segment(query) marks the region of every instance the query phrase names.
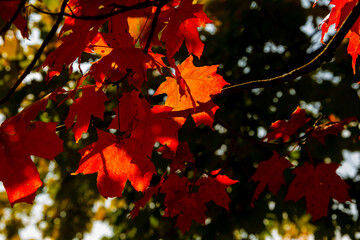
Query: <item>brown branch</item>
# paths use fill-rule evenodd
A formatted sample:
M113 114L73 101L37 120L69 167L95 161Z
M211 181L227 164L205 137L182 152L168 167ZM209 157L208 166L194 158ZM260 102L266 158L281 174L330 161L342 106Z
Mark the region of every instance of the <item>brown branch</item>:
M80 15L65 13L59 12L61 13L54 13L43 10L33 5L30 6L32 7L39 12L50 15L61 15L72 18L76 19L87 20L103 20L110 17L126 12L132 10L137 10L142 9L153 6L157 6L160 4L164 4L161 2L165 0L158 0L156 1L148 1L136 4L136 5L129 6L121 5L114 5L114 7L119 8L121 8L120 9L113 11L109 13L97 15L89 16L91 15Z
M360 2L356 4L356 5L341 26L337 32L323 50L314 58L310 61L304 65L289 72L280 76L275 77L267 79L251 81L227 87L223 89L221 93L213 96L212 99L216 99L225 96L238 93L244 90L248 90L252 89L259 88L273 87L280 84L288 82L316 69L324 62L330 60L333 55L333 52L338 48L348 32L354 24L360 15Z
M28 66L14 85L9 91L7 95L3 98L0 101L0 105L3 104L9 100L9 99L14 93L17 88L31 71L42 54L45 48L49 43L53 36L55 35L58 28L62 20L63 15L60 14L51 30L36 53L32 61ZM64 0L64 1L61 7L61 13L64 13L68 0Z
M157 6L161 0L157 1L148 1L140 3L135 5L129 6L122 6L118 5L117 7L121 7L121 9L114 11L110 12L112 13L103 14L92 16L88 16L84 15L82 16L78 16L74 14L69 14L65 13L64 15L75 19L88 20L103 20L110 17L126 12L132 10L137 10L146 8L152 6Z
M16 19L17 18L21 11L24 7L27 1L28 0L22 0L15 12L9 21L0 31L0 36L1 36L7 32L10 28L12 24Z
M151 26L150 33L143 51L146 55L147 54L150 47L151 42L153 37L159 16L162 8L168 1L169 0L165 0L157 6Z

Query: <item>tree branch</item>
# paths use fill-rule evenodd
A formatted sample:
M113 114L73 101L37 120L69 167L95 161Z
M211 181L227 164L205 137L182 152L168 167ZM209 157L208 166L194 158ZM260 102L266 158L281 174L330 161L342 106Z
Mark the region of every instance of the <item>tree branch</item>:
M154 34L158 19L162 8L168 1L169 0L165 0L163 3L159 3L159 5L157 6L151 26L150 33L143 51L146 55L147 54L150 47L151 42Z
M7 32L10 28L12 24L16 19L17 18L21 11L24 7L27 1L28 0L22 0L15 12L9 21L0 31L0 36L1 36Z
M58 28L62 20L63 14L60 14L51 30L36 53L32 61L28 66L14 85L9 91L7 95L3 98L0 101L0 105L3 104L9 100L9 99L14 93L17 88L31 71L35 65L37 61L41 56L45 48L49 43L52 37L55 35ZM64 13L68 0L64 0L64 1L61 7L61 12L59 13Z
M49 15L61 15L72 18L76 19L87 20L103 20L110 17L126 12L132 10L137 10L142 9L153 6L157 6L161 3L163 5L162 1L167 2L167 1L162 0L159 0L155 1L148 1L136 4L136 5L129 6L123 5L115 5L116 8L120 8L120 9L113 11L109 13L97 15L89 16L91 15L80 15L80 16L73 14L65 13L59 12L61 13L54 13L43 10L33 5L31 5L33 8L39 12Z
M329 60L333 56L333 52L338 48L348 32L354 24L360 15L360 4L358 2L341 26L337 32L323 50L314 58L310 61L304 65L289 72L280 76L275 77L267 79L251 81L227 87L223 89L221 93L214 95L212 99L216 99L225 96L238 93L244 90L248 90L256 88L274 87L274 86L291 81L298 77L303 75L316 69L324 62Z

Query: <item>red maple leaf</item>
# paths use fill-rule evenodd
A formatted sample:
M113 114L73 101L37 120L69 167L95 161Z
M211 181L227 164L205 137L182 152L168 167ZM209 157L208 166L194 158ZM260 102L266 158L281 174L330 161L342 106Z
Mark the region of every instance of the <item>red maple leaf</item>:
M143 98L139 98L140 92L136 91L132 91L131 93L123 93L123 96L119 100L119 104L114 110L116 114L115 118L112 121L108 128L117 129L122 132L126 132L130 133L134 128L136 119L141 119L145 117L145 112L149 107L147 101ZM118 128L120 124L120 130ZM120 115L119 113L120 110Z
M192 224L192 219L199 223L204 224L207 216L206 215L207 208L204 204L213 200L217 205L229 210L229 205L230 199L225 189L238 181L233 180L224 175L219 175L220 169L210 173L213 175L218 175L215 177L202 176L196 183L192 183L185 177L180 177L175 174L170 174L167 180L162 184L160 192L166 194L165 199L165 206L167 207L165 210L164 217L177 217L176 226L184 233L189 230ZM194 192L193 186L198 186L198 191Z
M167 180L162 184L160 192L166 194L164 202L166 207L163 217L177 217L176 226L184 233L189 230L192 224L192 219L199 223L204 224L207 217L205 213L207 209L203 202L198 200L198 194L190 192L191 182L185 177L180 177L175 174L170 174Z
M330 13L322 23L321 26L322 32L322 36L321 41L323 41L324 36L328 31L330 26L335 24L335 28L337 31L346 18L350 13L358 1L358 0L333 0L328 4L335 5L332 8ZM360 18L354 24L348 33L344 38L349 38L348 52L352 57L352 66L355 75L355 66L357 57L360 52L360 43L359 39L360 35Z
M351 118L347 118L339 122L334 122L330 121L316 126L315 127L310 135L315 138L320 142L323 144L325 143L325 136L329 134L336 135L341 131L343 130L345 125L346 125L352 121L356 121L357 119L354 117L349 117Z
M137 216L138 216L140 208L143 208L146 204L151 198L154 194L157 195L159 190L161 186L164 181L164 177L162 176L161 180L158 184L149 187L145 190L144 195L141 199L135 202L134 203L135 206L134 207L130 214L130 218L133 219Z
M220 169L210 172L211 176L204 175L195 183L200 187L197 193L202 202L206 202L213 201L217 205L224 208L229 212L229 207L230 199L226 189L232 185L238 182L237 180L233 180L228 177L229 176L218 174L222 170ZM211 177L215 175L217 177Z
M98 86L101 86L105 80L112 82L123 80L125 75L129 82L139 90L144 80L147 80L147 69L150 68L157 67L156 62L150 54L145 54L142 49L134 47L133 42L134 40L128 32L121 33L123 34L107 33L98 33L96 37L91 42L87 47L86 51L99 54L103 57L93 64L90 70L87 74L94 78ZM131 74L128 73L132 70Z
M81 137L83 133L87 132L92 115L93 116L103 119L105 108L104 103L107 99L106 95L105 95L101 89L96 91L95 86L88 86L83 88L81 97L75 100L75 101L71 106L65 122L67 128L71 127L77 115L76 121L74 125L73 130L76 142L78 142Z
M171 151L176 152L178 144L178 131L182 125L174 120L170 113L172 109L171 107L160 105L156 105L151 108L148 102L143 98L139 97L140 92L134 91L129 94L125 93L120 99L119 107L120 111L120 115L119 115L116 107L116 111L117 115L113 120L109 128L117 129L119 122L118 118L120 117L120 131L124 132L125 131L130 134L130 138L135 139L150 152L148 157L151 157L151 152L155 143L158 142L163 145L166 145Z
M356 62L357 58L360 53L360 36L358 32L353 32L355 31L350 30L345 37L349 39L348 52L352 57L352 66L354 74L356 73L355 66L356 68Z
M193 156L190 151L187 143L180 143L177 148L176 154L172 151L166 146L163 146L157 150L162 153L162 157L165 158L171 159L173 160L171 164L170 165L170 173L173 174L178 170L180 169L181 170L185 167L185 163L188 162L195 163ZM157 185L149 187L144 193L144 196L139 200L134 203L135 205L134 209L131 212L131 217L132 219L136 217L138 215L140 208L143 208L153 195L153 194L157 194L157 192L160 188L163 182L164 182L164 178L163 176L161 180Z
M278 120L275 122L271 124L270 128L272 131L267 134L264 139L266 139L269 141L277 139L282 138L284 142L288 141L292 135L296 133L298 128L303 127L307 122L311 120L311 118L307 118L305 117L306 113L304 109L297 107L297 109L292 113L289 121L283 120Z
M144 207L146 204L151 198L154 194L157 194L158 190L160 186L161 185L155 185L157 186L152 186L146 189L144 193L144 196L139 200L135 202L134 203L135 206L134 207L130 214L130 218L133 219L137 216L138 216L140 208L144 208Z
M122 123L129 134L121 136L117 136L97 129L99 140L79 151L82 156L79 168L74 174L83 173L85 174L98 173L98 188L101 194L105 197L120 197L124 188L126 182L128 179L137 191L144 191L149 185L152 175L156 173L154 166L150 160L155 141L165 146L175 152L178 144L178 131L181 126L171 118L168 114L172 109L168 107L155 105L152 109L146 100L139 98L139 92L134 91L129 94L125 94L126 104L130 104L132 110L126 116L120 116L120 124ZM112 125L117 123L116 119Z
M175 153L172 151L166 146L160 147L157 151L162 153L162 158L168 159L172 159L172 161L169 167L170 167L170 173L174 173L178 170L182 170L186 167L186 163L195 163L193 156L193 154L191 153L187 143L186 142L184 143L180 142Z
M16 203L23 202L32 203L35 197L36 191L42 184L36 167L30 157L32 155L48 159L52 159L58 154L63 151L62 140L59 139L55 132L57 123L54 122L46 123L39 121L31 122L40 110L45 110L49 95L31 105L18 114L4 121L0 127L0 179L3 183L7 193L9 201L12 206Z
M340 165L336 163L329 163L331 164L320 163L315 167L306 161L305 164L294 169L293 172L296 176L289 187L287 195L285 200L288 201L290 200L297 201L304 197L306 198L306 203L307 211L311 214L314 221L324 216L327 216L329 201L331 197L341 203L348 201L351 201L347 189L350 187L336 174L336 170Z
M276 151L273 151L273 156L269 159L265 161L260 162L254 174L251 178L254 182L259 182L256 188L251 205L253 206L254 201L258 199L259 195L263 192L266 186L268 186L269 191L276 195L280 188L285 182L284 176L283 174L284 170L293 166L285 157L280 157Z
M189 53L199 57L202 55L204 45L200 39L197 27L204 27L206 23L210 23L211 21L203 11L203 5L199 4L191 4L194 2L191 0L184 0L176 7L170 7L167 11L163 11L162 15L160 15L160 20L165 23L168 18L168 23L162 33L161 37L161 41L165 43L168 59L172 58L179 49L184 41ZM176 0L174 3L177 4Z
M67 16L60 32L60 35L62 43L56 50L49 55L43 65L44 67L49 65L50 69L49 77L60 74L63 67L63 65L67 66L73 63L77 58L81 59L81 53L89 49L89 45L94 38L98 35L98 30L108 19L97 19L87 20L79 19ZM110 13L114 10L114 5L118 2L114 0L108 1L86 0L70 0L68 6L71 10L71 14L74 14L78 16L93 16ZM117 26L116 30L119 32L128 28L126 20L126 16L114 16ZM122 21L118 20L122 17Z
M135 139L144 147L147 149L149 157L151 157L151 152L155 143L158 142L163 145L166 145L171 151L176 152L178 144L178 130L180 129L181 125L173 119L170 113L173 108L161 105L156 105L151 108L148 102L143 98L139 97L140 92L134 91L133 92L124 94L120 99L119 107L121 115L117 114L108 128L118 129L119 117L120 117L120 131L124 132L125 130L130 136L130 138ZM116 114L118 112L116 107Z
M148 187L153 174L157 174L153 164L149 159L146 152L144 152L137 142L132 139L122 139L112 134L99 130L97 130L98 136L98 140L92 144L79 151L82 156L80 161L78 170L73 174L75 175L80 173L87 174L97 173L97 186L102 196L106 197L121 197L127 180L129 180L134 188L138 191L143 191Z
M157 90L154 95L166 93L167 97L165 105L173 108L173 111L192 110L192 116L197 126L204 124L212 127L215 113L218 108L211 100L211 96L220 93L223 87L228 84L222 77L216 73L218 65L199 67L195 67L193 64L193 57L189 56L186 60L179 65L178 69L181 76L176 76L181 78L180 83L182 80L185 86L182 86L177 79L171 77L167 77L165 82L162 83ZM184 123L189 113L185 113L182 118L178 119L179 123Z
M131 139L136 139L144 145L151 146L151 150L156 142L158 142L163 145L166 145L170 150L175 152L177 148L178 144L178 130L180 129L181 125L173 119L169 113L172 109L170 107L158 105L154 105L150 110L146 111L144 118L139 120L136 124L136 126L131 134Z
M52 77L61 73L64 65L67 66L73 63L77 58L81 57L82 53L88 44L98 33L98 29L103 25L106 20L89 20L85 21L80 19L76 19L69 17L65 17L65 21L60 33L62 44L53 52L48 55L42 67L50 66L48 77ZM68 6L72 9L72 13L76 15L95 15L103 13L110 10L106 7L99 9L99 7L102 3L95 0L73 0L68 3Z

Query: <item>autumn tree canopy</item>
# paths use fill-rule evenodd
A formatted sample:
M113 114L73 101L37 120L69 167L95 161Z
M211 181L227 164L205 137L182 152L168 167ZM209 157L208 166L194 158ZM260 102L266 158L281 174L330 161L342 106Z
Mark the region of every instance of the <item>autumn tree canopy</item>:
M360 3L356 0L311 1L284 0L262 1L211 0L205 1L181 0L84 0L42 1L6 0L0 2L0 34L2 38L0 66L0 180L5 188L1 196L0 232L10 239L29 236L21 235L27 220L34 225L42 238L59 239L81 239L100 221L112 226L113 232L106 239L261 239L279 233L284 238L299 238L315 234L316 239L347 234L353 239L359 235L358 212L360 202L358 190L359 148L359 94L357 58L360 52Z

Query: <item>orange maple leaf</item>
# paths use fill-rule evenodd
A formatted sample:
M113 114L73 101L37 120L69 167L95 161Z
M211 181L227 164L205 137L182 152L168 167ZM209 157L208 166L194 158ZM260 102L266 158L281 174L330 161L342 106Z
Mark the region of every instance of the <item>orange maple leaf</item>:
M173 111L179 111L193 109L192 116L197 126L204 124L212 127L215 113L218 108L211 99L211 95L214 95L220 93L223 87L228 84L220 75L216 73L218 65L198 67L193 66L193 57L190 55L187 59L178 66L178 71L181 75L176 78L171 77L167 77L165 82L161 84L155 93L155 95L163 94L167 94L167 98L164 104L173 108ZM186 114L181 118L177 120L183 123L185 121L188 114Z

